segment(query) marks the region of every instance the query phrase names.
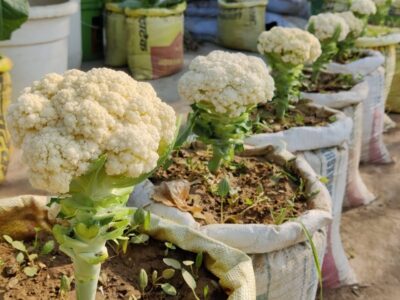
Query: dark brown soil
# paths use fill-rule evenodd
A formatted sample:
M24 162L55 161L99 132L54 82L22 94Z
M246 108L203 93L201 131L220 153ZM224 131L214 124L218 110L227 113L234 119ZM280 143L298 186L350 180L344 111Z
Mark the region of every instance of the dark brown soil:
M350 52L348 55L336 57L335 62L342 64L347 64L363 58L367 57L367 53L366 55L365 51L360 51L359 49L355 49L351 51Z
M356 78L355 80L351 74L336 74L325 72L321 72L318 80L316 83L311 81L311 74L310 70L304 70L304 76L302 82L301 91L311 93L332 93L342 91L347 91L354 87L357 83Z
M153 176L152 181L157 185L164 181L185 180L191 184L186 200L188 205L193 208L200 208L200 213L192 213L200 224L223 223L254 224L279 224L304 212L307 208L307 197L304 193L304 183L294 173L289 165L284 168L269 162L263 157L235 157L230 166L222 166L216 174L211 174L206 167L212 153L205 150L193 149L183 149L174 153L171 164L167 170L161 169ZM230 187L229 195L222 197L219 191L219 185L223 179L227 179Z
M301 101L288 109L283 120L277 120L275 116L275 109L272 103L264 104L258 108L256 113L258 114L259 121L255 123L253 131L257 133L273 133L289 129L294 127L307 126L326 126L335 120L333 113L320 109L306 105L306 101Z
M191 300L195 299L190 289L184 281L180 272L176 271L172 279L166 281L162 279L158 283L170 283L177 289L177 296L167 296L159 287L151 288L151 275L154 270L158 270L158 276L161 276L162 271L170 267L165 264L162 259L167 257L175 259L181 262L188 260L195 261L196 254L184 251L178 248L167 251L169 255L165 256L166 247L164 243L150 238L148 244L129 245L127 253L118 255L109 247L109 253L110 257L103 265L96 299L136 299L155 300L168 299ZM69 258L59 251L55 250L51 255L39 256L39 261L42 266L36 277L27 277L22 271L16 260L16 251L4 242L0 242L0 257L2 261L0 268L0 299L32 300L65 299L76 299L73 281L70 291L64 294L64 298L60 296L61 275L73 276L73 267ZM208 286L209 290L208 299L220 300L227 299L227 295L223 292L217 283L218 279L202 266L197 273L196 280L197 285L196 292L200 299L204 299L203 292L204 287ZM139 288L139 273L142 268L147 272L149 279L149 284L146 290L146 294L142 297ZM190 272L190 267L184 267Z

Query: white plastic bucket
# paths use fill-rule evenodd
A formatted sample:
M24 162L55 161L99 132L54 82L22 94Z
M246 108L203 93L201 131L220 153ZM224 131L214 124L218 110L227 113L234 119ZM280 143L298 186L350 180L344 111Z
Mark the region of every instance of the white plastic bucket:
M78 8L71 18L70 25L70 34L68 40L68 69L80 69L82 62L82 45L81 22L81 17L80 0L70 0L78 4Z
M77 3L67 0L29 0L31 5L29 15L29 20L13 33L11 40L0 42L0 53L12 59L14 67L11 73L13 84L13 100L17 97L23 88L30 85L34 81L39 79L46 74L52 72L62 73L67 70L68 58L68 37L70 29L70 16L75 13L78 7Z

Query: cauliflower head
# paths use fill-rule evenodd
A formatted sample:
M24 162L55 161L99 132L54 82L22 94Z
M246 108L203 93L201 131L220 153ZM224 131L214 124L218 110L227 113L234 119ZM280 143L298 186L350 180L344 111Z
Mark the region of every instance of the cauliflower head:
M204 103L211 104L217 113L225 114L230 117L235 117L239 116L246 111L249 107L266 102L272 99L274 92L274 82L265 64L262 59L252 56L247 56L241 53L232 53L216 50L205 56L198 56L190 63L189 70L180 79L178 85L178 90L181 97L191 103Z
M366 16L370 15L374 15L376 13L377 9L374 1L370 0L353 0L351 5L350 9L352 12L357 14Z
M173 109L159 99L150 84L136 81L124 72L119 72L104 68L98 68L86 73L78 70L69 70L62 75L56 74L49 74L39 81L34 82L31 87L25 89L18 99L10 105L7 117L8 126L15 144L23 149L23 160L28 164L30 182L34 187L54 193L66 193L73 178L84 174L88 169L90 164L101 155L107 155L106 170L107 175L119 175L135 178L150 171L156 166L160 151L172 142L174 138L176 117Z
M345 12L337 13L346 23L349 27L350 33L354 37L359 37L362 33L364 29L364 22L360 19L355 16L352 11L347 11Z
M322 14L315 15L310 17L307 27L309 30L312 24L315 32L311 32L322 42L329 39L333 37L337 29L340 28L340 34L337 41L342 41L346 38L349 33L349 27L343 19L337 15L333 13L320 13Z
M258 39L258 51L262 54L272 53L277 55L281 58L283 62L292 64L293 65L299 65L310 64L316 61L321 54L321 46L319 41L315 36L308 32L297 28L291 28L275 27L270 30L262 33L261 34Z

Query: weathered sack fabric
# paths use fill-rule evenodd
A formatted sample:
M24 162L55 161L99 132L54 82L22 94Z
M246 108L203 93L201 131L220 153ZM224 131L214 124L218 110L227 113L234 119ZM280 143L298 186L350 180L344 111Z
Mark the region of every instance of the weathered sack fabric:
M189 213L154 202L151 198L154 187L149 181L137 188L129 200L134 206L143 207L160 216L182 224L185 224L209 236L230 246L252 255L256 278L257 299L281 300L314 299L318 284L318 278L310 245L306 240L300 221L305 226L312 236L321 259L325 251L326 239L326 226L331 222L330 197L325 186L320 182L318 177L305 160L299 157L294 160L294 156L283 150L277 156L283 163L293 161L305 180L308 191L319 191L315 199L310 199L310 210L300 216L295 220L286 222L280 225L248 224L216 224L200 226Z

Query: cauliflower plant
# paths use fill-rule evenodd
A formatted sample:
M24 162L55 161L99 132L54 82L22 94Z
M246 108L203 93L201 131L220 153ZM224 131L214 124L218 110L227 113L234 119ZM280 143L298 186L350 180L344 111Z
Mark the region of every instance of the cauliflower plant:
M328 40L343 41L347 36L349 32L349 27L344 20L337 15L333 13L322 13L317 15L311 16L308 22L307 26L308 30L312 33L318 38L321 43Z
M384 24L389 13L390 8L392 4L392 0L373 0L376 6L376 13L372 15L371 14L370 20L369 18L370 23L377 25L384 25Z
M7 119L13 140L17 146L22 147L24 161L28 164L30 181L34 187L61 195L52 199L58 205L63 222L54 226L53 233L60 245L61 250L71 257L75 271L77 299L94 300L95 298L101 263L109 257L105 245L108 240L120 240L130 221L133 210L125 207L129 195L136 184L147 177L165 158L171 150L175 136L176 118L173 109L161 101L148 83L137 82L125 73L102 68L84 72L76 70L68 71L62 75L50 74L23 91L19 98L10 106Z
M258 50L261 54L268 55L276 55L284 62L296 66L298 65L311 64L318 58L321 53L321 47L318 39L313 35L306 31L295 28L274 27L269 31L262 32L258 39Z
M176 118L173 109L159 99L150 84L135 81L124 72L117 72L107 69L94 69L86 73L76 70L71 70L62 75L50 74L23 91L20 97L10 106L7 119L12 138L16 146L22 147L24 160L29 168L29 178L35 188L46 190L52 193L67 193L71 180L85 173L92 162L102 155L107 155L106 169L107 175L121 175L134 178L152 170L156 166L160 150L171 142L174 136Z
M261 59L239 53L231 53L217 50L212 52L206 56L198 56L190 63L189 70L180 79L178 83L178 88L180 96L186 101L193 103L206 104L211 106L215 112L231 117L237 117L252 107L272 99L274 88L274 82L270 75L266 66Z
M351 4L350 9L354 14L360 17L367 17L370 15L374 15L376 12L376 6L373 0L353 0Z
M339 50L337 43L345 40L349 33L350 29L344 19L337 14L331 13L323 13L316 15L312 16L309 20L307 26L308 31L314 34L319 40L321 44L322 53L315 63L313 65L313 70L312 81L317 82L321 71L329 61L330 62L337 54Z
M261 33L258 40L258 49L260 53L264 55L269 65L272 69L273 76L275 80L277 90L273 100L275 105L276 115L278 119L283 119L286 111L289 106L289 102L294 102L298 100L300 83L298 78L301 76L304 64L313 64L321 54L321 46L319 41L315 36L308 32L300 29L292 28L275 27L268 31Z
M249 112L260 103L264 103L272 99L275 87L274 82L264 62L259 58L238 53L232 53L221 51L214 51L205 56L198 56L191 63L188 71L179 79L178 90L181 98L192 104L193 111L189 117L188 123L193 124L193 132L198 135L199 139L206 144L211 145L213 149L213 157L209 163L209 171L216 172L222 162L229 162L233 157L235 149L242 147L244 137L250 132L249 117Z

